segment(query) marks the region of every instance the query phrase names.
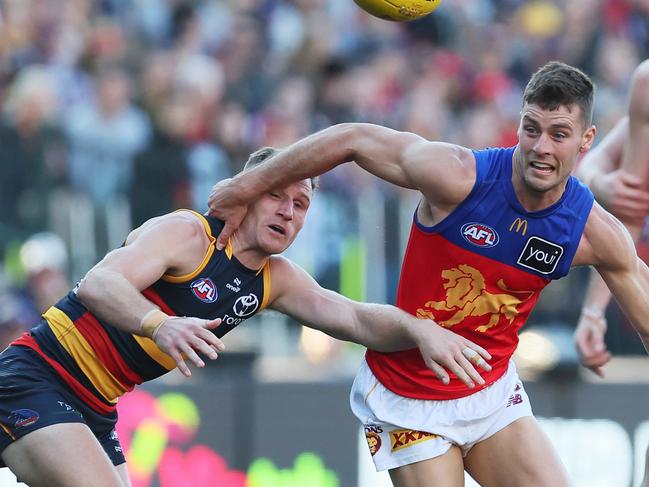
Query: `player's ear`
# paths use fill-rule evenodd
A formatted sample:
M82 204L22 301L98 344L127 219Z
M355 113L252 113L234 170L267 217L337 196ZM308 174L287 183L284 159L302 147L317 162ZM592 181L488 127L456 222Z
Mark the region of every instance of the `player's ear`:
M583 133L579 152L582 153L587 152L591 147L594 141L596 133L596 128L593 124Z

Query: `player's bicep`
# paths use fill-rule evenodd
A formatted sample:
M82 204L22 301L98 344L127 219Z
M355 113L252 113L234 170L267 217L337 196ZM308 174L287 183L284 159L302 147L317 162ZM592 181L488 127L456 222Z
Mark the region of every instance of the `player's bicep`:
M134 243L127 246L111 251L95 266L89 272L87 277L91 277L94 273L113 272L121 275L139 290L145 289L158 280L166 273L169 268L169 264L165 257L166 255L158 249L146 248L145 246Z
M475 160L470 150L452 144L429 141L413 133L402 132L369 124L358 124L354 126L355 131L351 138L353 146L352 152L355 162L368 171L392 183L406 188L420 190L430 201L446 200L460 201L467 195L463 193L459 198L454 195L458 188L464 189L468 180L469 186L475 176Z
M182 268L184 262L194 259L196 252L200 249L202 230L199 225L180 215L169 215L149 222L134 232L135 236L127 241L126 245L110 252L88 273L87 277L91 277L93 273L102 272L114 272L120 274L139 290L145 289L158 280L166 273L174 269Z

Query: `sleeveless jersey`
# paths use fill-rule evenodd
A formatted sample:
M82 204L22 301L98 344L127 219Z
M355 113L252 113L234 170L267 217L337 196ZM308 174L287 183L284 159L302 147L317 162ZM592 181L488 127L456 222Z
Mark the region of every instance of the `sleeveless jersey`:
M420 224L415 214L401 273L397 296L397 306L420 318L428 318L480 345L492 355L492 372L480 371L486 384L470 389L451 373L450 385L443 385L427 367L417 349L390 353L367 350L366 362L380 382L395 393L411 398L441 400L467 396L491 384L504 374L518 343L518 331L526 320L542 290L551 280L561 278L568 273L593 203L593 194L573 176L569 178L565 191L560 200L548 208L535 212L526 211L516 197L512 183L512 158L515 148L497 148L474 151L476 162L476 182L468 197L441 222L431 227Z
M99 320L83 305L73 290L43 315L44 320L12 344L32 348L53 368L76 395L99 413L109 413L114 410L118 397L142 382L153 379L176 367L174 360L158 348L152 340L125 332ZM141 293L170 316L189 316L207 319L222 318L222 323L212 332L221 337L240 323L260 311L266 306L270 288L270 269L268 261L260 270L249 270L235 258L229 245L220 252L215 247L216 238L224 223L214 217L205 217L196 213L201 219L211 243L199 268L190 274L178 277L165 275Z

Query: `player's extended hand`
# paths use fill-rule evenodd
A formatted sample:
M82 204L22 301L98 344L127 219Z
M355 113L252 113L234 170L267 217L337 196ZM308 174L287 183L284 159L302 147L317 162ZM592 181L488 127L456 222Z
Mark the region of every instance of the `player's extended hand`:
M625 223L636 225L642 225L646 216L649 215L649 192L643 190L643 179L620 169L595 177L591 184L594 194L604 207Z
M485 382L476 369L476 366L486 371L491 371L491 366L486 362L493 357L483 348L469 340L439 325L431 320L423 320L428 324L426 333L420 333L417 339L417 345L426 364L444 384L448 384L450 380L448 372L452 372L459 379L472 389L476 383L482 386Z
M154 335L154 341L159 348L173 358L182 374L189 377L191 373L185 361L185 357L199 367L204 367L206 363L198 356L198 352L212 360L218 358L218 353L225 349L224 343L210 331L220 325L222 319L208 320L190 317L181 317L171 316L163 322Z
M223 249L231 235L240 225L246 214L248 209L248 205L239 201L239 195L235 189L231 177L220 181L214 185L208 200L209 211L208 214L223 220L225 224L217 239L216 246L217 250Z
M603 314L583 310L578 325L575 331L574 338L575 344L580 357L581 363L599 376L604 377L603 366L611 360L611 353L607 350L604 339L607 327L607 323Z

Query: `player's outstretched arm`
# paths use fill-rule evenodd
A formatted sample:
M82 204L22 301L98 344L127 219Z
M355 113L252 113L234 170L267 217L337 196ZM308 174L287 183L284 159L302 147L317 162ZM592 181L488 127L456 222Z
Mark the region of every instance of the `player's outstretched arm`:
M336 338L354 342L379 351L395 351L418 347L429 368L445 383L449 381L448 371L452 372L470 387L485 383L473 365L488 370L492 370L486 361L492 357L483 348L427 319L419 319L393 306L357 302L319 286L303 269L283 257L273 257L271 261L271 292L269 307L286 314L307 326L320 330Z
M195 216L183 211L150 220L130 234L127 245L107 254L81 281L76 291L77 296L92 313L113 326L131 333L151 338L159 348L174 359L182 373L187 376L191 374L183 358L183 354L197 366L202 367L204 363L196 352L200 352L211 359L217 359L217 350L223 350L223 343L208 330L219 325L221 320L207 320L190 317L169 317L140 293L167 273L179 275L190 273L202 260L209 243L201 224Z
M649 351L649 299L649 269L637 256L631 236L622 223L596 203L588 219L578 253L575 259L577 264L593 265L606 283L614 297L634 328L639 334L645 347Z
M455 145L428 141L413 133L401 132L373 124L348 123L333 126L305 138L284 149L267 161L251 170L215 184L209 199L210 214L225 220L226 224L218 239L218 247L222 247L243 218L251 201L270 189L319 175L343 163L354 161L360 166L377 176L396 185L421 191L430 204L454 206L463 200L472 188L475 178L475 160L471 151Z

